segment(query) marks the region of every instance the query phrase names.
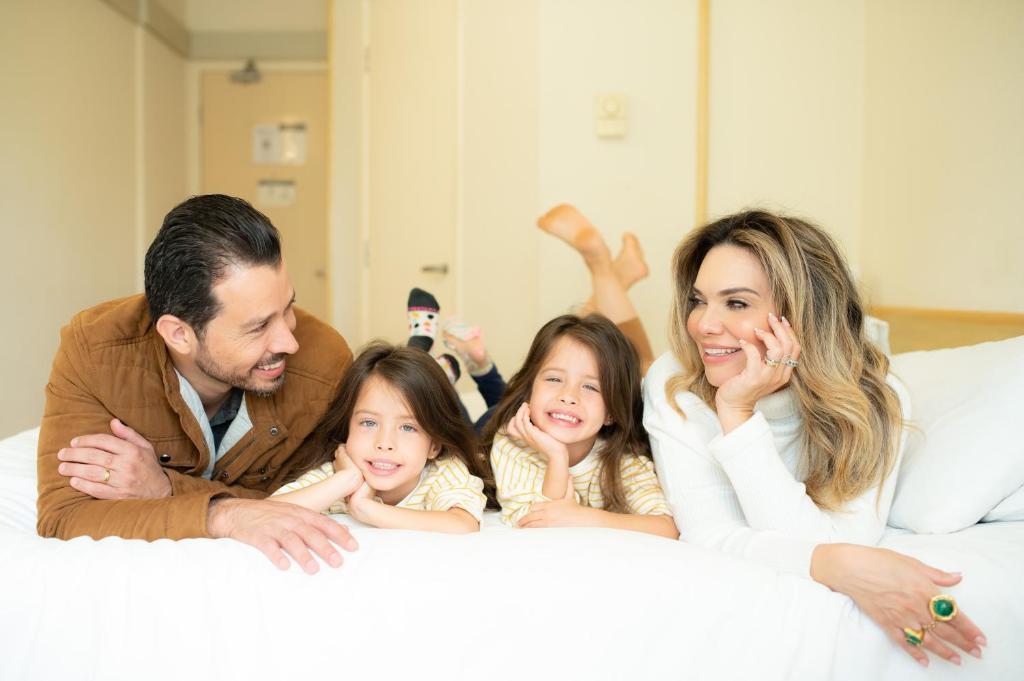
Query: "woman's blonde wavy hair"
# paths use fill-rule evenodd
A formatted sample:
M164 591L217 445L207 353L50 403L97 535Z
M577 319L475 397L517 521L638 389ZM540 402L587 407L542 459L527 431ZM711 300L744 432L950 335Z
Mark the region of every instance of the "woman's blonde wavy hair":
M684 369L665 384L668 400L685 419L674 398L679 391L691 391L714 409L715 388L708 383L697 346L688 335L686 324L692 309L693 286L704 258L713 247L727 243L746 249L756 257L767 274L776 314L787 317L801 346L800 364L790 380L804 425L802 438L804 482L808 496L820 507L834 511L880 482L891 472L897 456L902 420L899 398L886 381L890 361L864 334L864 308L844 259L832 238L820 228L802 220L761 211L750 211L724 217L689 234L674 253L675 298L671 313L670 336L672 351Z

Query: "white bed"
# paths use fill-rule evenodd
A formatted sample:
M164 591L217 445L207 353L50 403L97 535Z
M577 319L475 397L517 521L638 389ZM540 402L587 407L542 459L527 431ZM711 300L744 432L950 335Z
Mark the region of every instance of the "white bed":
M977 511L960 498L985 497L990 521L945 534L917 534L893 528L882 544L942 568L964 572L963 584L950 590L990 639L982 661L963 654L962 669L934 658L930 669L919 668L846 598L811 582L678 542L628 532L566 529L514 531L500 527L491 516L480 534L461 536L354 528L361 546L339 570L325 567L312 578L296 568L281 573L253 548L227 540L143 541L39 538L35 533L35 430L0 441L0 679L259 679L264 678L585 679L1024 679L1024 593L1020 576L1024 562L1024 528L1021 492L1006 494L1024 465L1022 444L1007 445L997 462L984 460L988 452L963 452L961 457L988 482L979 492L971 476L945 463L934 446L956 441L947 430L908 456L893 514L906 527L935 520L917 498L948 475L965 487L932 503L940 511L956 506L943 523ZM936 368L952 361L940 352L973 352L973 357L991 356L992 348L981 347L897 357L896 369L927 412L914 412L923 438L950 419L935 391ZM1019 411L1024 381L1009 385ZM962 406L964 391L937 390ZM1024 363L1024 337L1011 348Z

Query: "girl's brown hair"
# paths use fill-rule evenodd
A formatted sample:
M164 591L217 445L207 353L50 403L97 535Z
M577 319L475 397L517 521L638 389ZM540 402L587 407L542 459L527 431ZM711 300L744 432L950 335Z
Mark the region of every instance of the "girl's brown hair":
M492 474L486 459L477 448L475 435L459 410L459 398L444 372L431 356L420 349L393 345L378 341L369 344L363 348L343 377L336 395L314 433L319 457L314 467L333 460L337 446L347 441L352 414L362 388L372 376L378 377L401 394L420 427L440 449L438 456L452 456L462 461L471 473L483 480L489 507L497 508Z
M834 240L823 230L803 220L760 211L748 211L725 217L692 232L678 247L673 258L675 297L669 326L673 353L684 369L665 384L668 401L682 414L674 398L678 392L689 390L714 409L715 388L708 383L697 346L689 337L685 326L693 307L693 286L706 254L717 245L729 244L746 249L758 259L769 281L776 314L787 317L801 346L799 365L789 382L797 398L803 423L803 461L806 492L819 507L834 510L871 488L893 471L903 419L897 394L886 382L890 361L865 335L863 305L846 263Z
M598 367L600 390L611 425L603 425L598 434L604 443L599 454L602 463L601 488L607 511L628 513L621 477L621 458L628 453L650 457L650 447L647 435L642 426L643 409L639 358L635 349L614 323L596 313L582 318L574 315L564 315L551 320L541 328L535 337L522 367L510 380L505 393L483 430L482 437L483 453L489 453L496 435L502 432L523 403L529 401L534 381L549 354L560 339L569 338L583 345L592 352Z

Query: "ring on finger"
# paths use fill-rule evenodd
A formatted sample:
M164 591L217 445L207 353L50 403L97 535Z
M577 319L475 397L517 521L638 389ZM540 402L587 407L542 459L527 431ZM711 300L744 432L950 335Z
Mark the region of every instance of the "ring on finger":
M765 364L770 367L778 367L782 363L780 360L774 359L766 355L764 359Z
M110 469L105 468L104 471L104 477L102 481L103 484L108 484L111 476L111 473Z
M920 629L914 629L910 627L904 627L903 630L904 638L909 645L916 647L923 645L925 638L927 629L924 628Z
M931 598L929 604L929 610L933 617L934 621L948 622L956 617L958 613L958 608L955 599L951 596L943 594L939 594Z
M791 368L795 368L799 366L799 362L796 360L787 357L781 361L786 366Z

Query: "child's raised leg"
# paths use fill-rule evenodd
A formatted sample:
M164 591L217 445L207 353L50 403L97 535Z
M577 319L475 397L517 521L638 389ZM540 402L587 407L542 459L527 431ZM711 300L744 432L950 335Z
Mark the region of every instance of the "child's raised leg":
M628 235L631 239L624 239L623 251L617 259L613 261L610 251L599 232L582 213L569 204L560 204L550 210L538 219L538 227L564 241L580 253L591 274L593 309L607 317L620 328L636 349L641 360L641 368L644 373L653 361L653 353L645 331L634 306L628 296L627 290L635 282L647 275L647 267L635 236ZM616 268L617 260L621 266Z

